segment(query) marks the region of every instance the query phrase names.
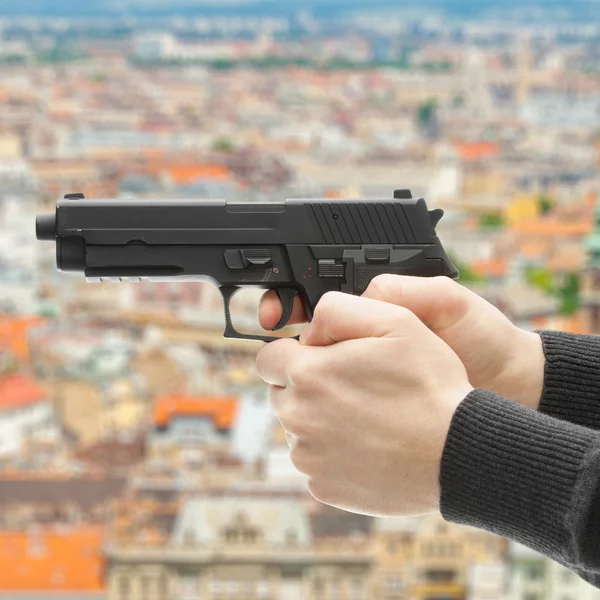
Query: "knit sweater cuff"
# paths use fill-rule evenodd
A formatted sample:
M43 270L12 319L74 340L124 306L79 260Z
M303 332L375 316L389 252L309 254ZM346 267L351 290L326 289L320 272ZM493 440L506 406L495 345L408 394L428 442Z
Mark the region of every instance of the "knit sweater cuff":
M583 426L596 429L600 429L600 336L576 335L562 332L540 331L546 361L544 380L544 388L539 409L542 413Z
M441 487L441 513L446 520L479 528L513 539L558 560L566 560L565 552L569 545L567 525L577 474L587 449L593 441L595 433L590 430L563 422L523 407L486 390L474 390L459 406L453 418L446 442L441 463L440 479Z

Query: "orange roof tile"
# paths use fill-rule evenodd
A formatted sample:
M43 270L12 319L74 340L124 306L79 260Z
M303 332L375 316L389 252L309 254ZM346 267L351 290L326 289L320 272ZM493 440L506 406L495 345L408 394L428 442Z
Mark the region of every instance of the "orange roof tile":
M586 260L586 256L583 252L579 254L568 254L566 255L562 254L554 256L547 261L547 266L551 271L560 272L570 272L579 271L584 267Z
M498 144L491 142L484 142L479 141L475 142L458 142L453 145L463 160L468 161L476 160L489 157L497 156L499 153L499 148Z
M506 259L497 258L487 260L483 259L474 261L471 266L474 272L479 275L485 277L502 277L507 273L508 264Z
M525 241L520 247L520 253L524 256L531 259L543 257L547 253L548 249L548 244L543 242L535 241Z
M515 223L512 227L513 231L526 235L529 234L546 236L551 237L561 236L570 237L584 237L590 235L593 229L593 223L590 221L567 221L563 222L551 220L528 220Z
M32 379L23 375L9 375L0 379L0 411L5 410L9 410L14 408L27 406L39 402L48 398L48 393Z
M102 549L103 537L102 528L89 526L67 531L43 530L39 533L7 532L0 532L0 592L15 591L38 591L48 592L73 591L96 592L104 590Z
M36 317L20 317L0 316L0 348L10 352L20 359L27 359L29 354L27 338L27 333L30 328L42 323L43 319Z
M560 330L581 335L587 335L592 333L586 326L583 319L580 314L576 314L572 316L567 316L563 317L562 324Z
M161 427L167 426L171 419L176 416L191 416L212 418L215 427L222 429L229 429L232 425L237 412L237 397L195 397L175 394L167 395L157 399L154 409L153 416L156 426Z
M221 181L229 178L231 174L227 168L221 165L209 165L173 166L167 169L167 173L176 184L184 184L193 181L203 179L219 180Z

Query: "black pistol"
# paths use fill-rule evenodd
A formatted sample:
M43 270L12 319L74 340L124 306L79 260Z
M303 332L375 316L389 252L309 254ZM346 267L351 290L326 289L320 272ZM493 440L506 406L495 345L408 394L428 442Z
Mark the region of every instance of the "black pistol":
M248 286L275 290L283 306L282 318L274 330L282 329L291 318L294 297L300 295L309 319L321 297L331 290L361 295L373 278L382 274L458 277L458 271L446 255L435 229L444 213L441 209L429 211L424 199L413 199L410 190L397 190L391 199L363 200L295 199L280 203L250 203L232 204L222 200L173 201L169 200L85 200L82 194L70 194L58 202L55 215L38 215L36 222L37 239L55 241L58 270L82 272L89 280L134 281L211 281L220 289L225 305L225 337L269 342L280 338L240 333L233 327L230 311L230 299L240 288Z

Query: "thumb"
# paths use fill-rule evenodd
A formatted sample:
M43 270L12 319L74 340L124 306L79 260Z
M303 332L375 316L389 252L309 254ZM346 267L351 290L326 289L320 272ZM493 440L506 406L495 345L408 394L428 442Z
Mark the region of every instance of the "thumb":
M447 277L435 277L431 278L389 275L381 275L372 280L363 297L391 303L405 308L412 312L428 327L433 331L437 333L455 325L466 317L472 307L486 302L474 293Z
M330 292L325 295L316 306L313 319L301 334L300 341L301 345L320 346L325 346L344 341L372 337L396 337L410 335L416 325L420 325L426 332L427 330L409 310L393 304L337 292Z

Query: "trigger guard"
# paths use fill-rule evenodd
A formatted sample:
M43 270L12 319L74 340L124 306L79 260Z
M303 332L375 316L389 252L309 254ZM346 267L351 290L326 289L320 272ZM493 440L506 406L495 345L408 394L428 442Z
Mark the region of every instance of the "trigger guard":
M273 331L277 331L283 329L289 322L292 315L295 297L298 295L298 291L291 288L276 288L275 291L282 305L282 316L280 320L272 330Z

